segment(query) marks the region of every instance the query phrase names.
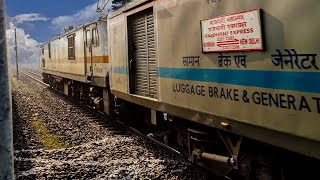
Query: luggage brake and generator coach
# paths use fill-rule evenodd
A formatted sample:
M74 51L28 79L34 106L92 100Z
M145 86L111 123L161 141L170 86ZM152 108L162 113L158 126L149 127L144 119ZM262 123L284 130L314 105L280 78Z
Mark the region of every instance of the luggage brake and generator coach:
M231 0L135 0L105 17L75 28L70 28L62 35L56 37L41 46L41 62L44 80L54 88L103 110L109 114L115 112L125 117L125 123L136 125L164 135L163 141L194 163L218 175L244 179L286 179L316 177L320 156L320 85L319 34L320 2L316 0L303 1L297 0L270 0L266 1L250 0L235 1Z
M219 173L223 175L227 174L232 170L236 170L246 177L267 177L280 178L301 173L307 175L302 169L313 172L315 166L309 158L317 162L320 158L320 73L319 45L320 35L316 33L320 27L318 22L320 3L315 0L308 1L288 0L279 1L273 0L266 1L248 0L239 1L219 0L137 0L108 15L108 34L110 65L110 87L112 94L118 98L144 108L149 118L149 123L155 125L166 123L170 124L168 134L169 142L187 155L192 162L208 167L218 165ZM158 113L164 113L164 119ZM218 170L211 167L212 172Z

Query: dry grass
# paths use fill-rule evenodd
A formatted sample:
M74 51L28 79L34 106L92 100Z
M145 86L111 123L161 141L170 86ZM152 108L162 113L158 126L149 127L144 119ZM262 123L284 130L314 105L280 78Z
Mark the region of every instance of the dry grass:
M44 149L48 150L57 149L67 148L70 147L69 143L61 141L59 136L56 135L51 133L47 128L45 125L45 124L44 120L43 120L36 115L38 114L34 114L32 117L32 122L31 124L33 128L36 132L36 138L44 145Z

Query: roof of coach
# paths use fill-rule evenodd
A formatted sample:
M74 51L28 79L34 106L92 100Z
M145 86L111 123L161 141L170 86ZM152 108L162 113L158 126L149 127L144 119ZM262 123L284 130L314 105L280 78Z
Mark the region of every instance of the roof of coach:
M64 33L57 36L55 36L51 39L48 41L41 44L41 45L45 45L57 39L61 39L59 38L64 37L74 33L75 32L80 29L83 29L84 27L94 23L96 23L100 21L104 21L104 18L98 18L100 19L93 20L85 24L80 25Z
M112 18L122 13L132 9L133 8L134 8L149 1L153 1L151 0L135 0L131 2L122 7L115 11L108 14L108 18Z

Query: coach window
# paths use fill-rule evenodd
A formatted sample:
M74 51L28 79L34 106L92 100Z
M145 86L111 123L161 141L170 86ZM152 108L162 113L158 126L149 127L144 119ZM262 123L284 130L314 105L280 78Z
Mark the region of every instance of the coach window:
M48 47L48 53L50 59L51 57L51 44L49 42Z
M99 46L99 39L98 30L97 29L93 29L92 32L92 42L94 47L95 45L95 47Z
M70 60L74 60L75 58L75 35L71 35L69 36L68 37L68 59Z

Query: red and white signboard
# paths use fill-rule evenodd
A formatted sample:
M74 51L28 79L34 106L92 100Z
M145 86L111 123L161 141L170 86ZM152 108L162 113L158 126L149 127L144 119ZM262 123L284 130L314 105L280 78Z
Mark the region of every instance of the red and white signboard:
M248 11L225 16L222 16L211 19L201 21L202 35L202 42L203 52L215 52L238 51L263 50L262 41L261 21L260 16L260 9Z

